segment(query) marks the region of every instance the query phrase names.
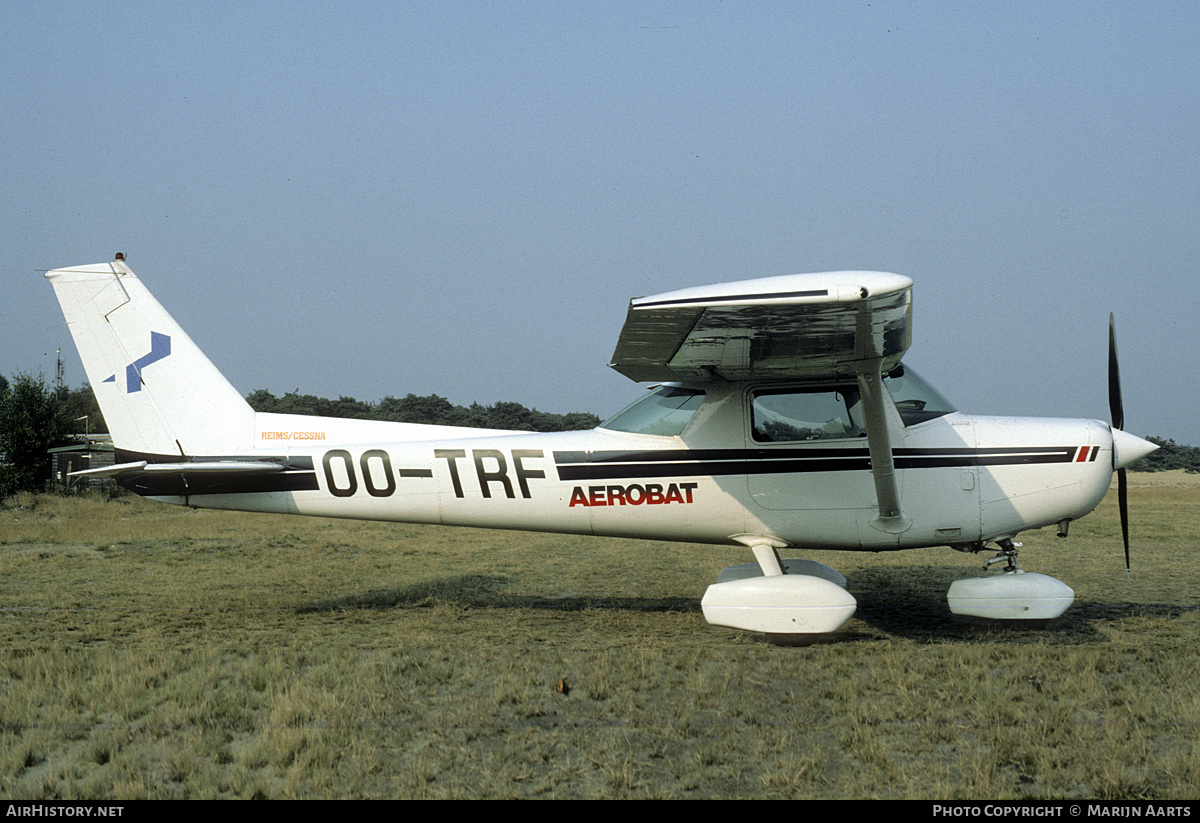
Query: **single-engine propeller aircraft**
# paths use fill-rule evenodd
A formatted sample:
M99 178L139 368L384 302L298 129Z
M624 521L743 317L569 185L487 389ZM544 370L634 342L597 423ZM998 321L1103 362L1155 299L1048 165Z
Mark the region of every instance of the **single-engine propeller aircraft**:
M975 553L996 545L995 573L954 582L948 595L951 612L989 619L1043 621L1059 617L1075 599L1066 583L1017 568L1017 533L1054 524L1065 537L1069 523L1095 509L1118 471L1122 521L1127 523L1123 468L1157 447L1124 431L1113 337L1110 330L1110 425L1096 420L993 417L963 414L901 360L910 344L912 280L896 274L858 271L782 276L680 290L632 300L611 366L634 381L658 383L649 393L591 432L538 433L255 413L117 255L116 261L47 272L114 440L117 464L79 473L115 477L121 485L154 500L197 507L725 544L749 548L756 562L727 567L701 599L708 623L755 632L783 642L802 642L834 632L851 619L857 604L838 572L815 561L781 559L780 550L893 550L939 546Z

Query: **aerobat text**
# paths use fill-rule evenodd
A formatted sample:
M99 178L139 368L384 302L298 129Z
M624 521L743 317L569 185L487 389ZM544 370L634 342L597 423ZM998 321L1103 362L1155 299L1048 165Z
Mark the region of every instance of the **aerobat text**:
M586 487L576 486L573 490L569 507L580 506L652 505L678 503L691 504L693 500L693 490L697 488L698 483L671 483L666 489L660 484L644 484L593 486Z

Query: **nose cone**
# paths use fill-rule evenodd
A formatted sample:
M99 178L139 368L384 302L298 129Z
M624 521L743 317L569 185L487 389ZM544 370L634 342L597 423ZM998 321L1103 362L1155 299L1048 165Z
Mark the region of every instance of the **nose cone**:
M1119 469L1124 468L1159 448L1159 446L1141 438L1118 429L1111 429L1113 444L1113 469Z

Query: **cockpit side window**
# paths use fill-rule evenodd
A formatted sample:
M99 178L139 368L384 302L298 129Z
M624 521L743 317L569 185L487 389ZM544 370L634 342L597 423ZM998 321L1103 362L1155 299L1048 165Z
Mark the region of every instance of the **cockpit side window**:
M751 402L751 415L753 438L759 442L775 442L829 440L863 437L866 433L865 423L858 387L853 385L760 390L753 394Z
M705 398L705 392L673 386L661 386L647 396L641 398L601 425L605 429L642 434L676 436L681 434L693 415Z
M953 404L922 378L910 367L900 364L885 376L883 381L890 394L906 428L957 411Z

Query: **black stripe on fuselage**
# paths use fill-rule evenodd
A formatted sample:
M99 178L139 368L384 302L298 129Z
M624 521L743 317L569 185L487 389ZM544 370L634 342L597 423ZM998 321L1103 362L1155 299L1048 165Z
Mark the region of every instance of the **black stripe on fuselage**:
M865 448L834 449L824 448L782 448L778 449L625 451L555 451L554 456L560 479L565 481L700 476L717 476L871 470L869 451ZM896 469L907 469L1039 464L1071 462L1077 447L897 449L892 452Z
M117 479L120 485L142 496L191 496L217 494L236 494L303 491L319 489L312 456L245 455L207 456L184 459L177 455L148 454L117 449L115 453L117 462L178 463L184 462L207 463L226 461L277 463L283 464L284 470L265 474L248 474L244 472L207 472L189 474L186 470L175 473L138 473L123 476Z

